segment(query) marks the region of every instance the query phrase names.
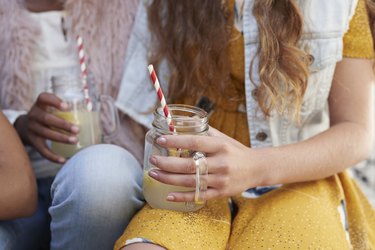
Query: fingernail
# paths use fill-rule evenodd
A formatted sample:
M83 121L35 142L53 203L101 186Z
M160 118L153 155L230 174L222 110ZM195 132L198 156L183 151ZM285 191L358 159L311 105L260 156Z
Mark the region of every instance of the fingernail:
M176 198L172 195L168 195L166 199L169 201L174 201L175 199Z
M63 101L60 105L60 108L64 110L68 108L68 104L64 102Z
M68 138L68 141L71 143L76 143L77 141L77 137L72 136Z
M61 157L62 158L58 158L57 161L60 163L64 163L65 161L65 159Z
M150 157L150 163L154 165L157 165L157 158L155 156L151 156L153 157Z
M78 133L79 131L79 127L77 126L73 126L72 125L71 130L73 133Z
M162 145L166 144L167 140L167 139L163 137L159 137L157 140L157 143L161 145Z
M149 170L149 176L154 177L152 178L157 178L158 177L158 173L155 171L151 170L150 172Z

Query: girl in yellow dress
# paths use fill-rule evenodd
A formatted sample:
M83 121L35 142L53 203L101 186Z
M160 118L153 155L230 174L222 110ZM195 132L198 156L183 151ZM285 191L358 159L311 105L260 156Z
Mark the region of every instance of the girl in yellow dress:
M209 137L182 135L162 136L156 141L160 146L168 148L181 148L205 152L208 169L208 189L205 195L207 202L205 207L193 214L151 208L148 204L136 215L116 244L115 249L338 249L375 249L375 212L345 169L366 158L371 149L373 125L373 47L365 0L304 0L232 0L224 1L192 0L188 1L152 0L140 6L130 45L128 65L123 82L127 84L120 93L118 99L119 106L136 120L148 126L144 111L155 103L155 98L148 101L140 96L131 100L142 99L142 110L127 100L147 87L137 68L146 68L149 61L157 66L162 83L168 83L168 103L196 104L204 98L211 108ZM149 172L150 177L166 184L195 187L195 175L191 167L193 159L153 155L149 161L160 169ZM176 202L194 201L194 192L180 193L169 193L165 200ZM232 200L228 206L228 196Z

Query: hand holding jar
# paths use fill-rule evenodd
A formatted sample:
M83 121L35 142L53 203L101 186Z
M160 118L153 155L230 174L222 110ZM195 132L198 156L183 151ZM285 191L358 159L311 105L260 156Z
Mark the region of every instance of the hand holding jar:
M73 144L77 143L77 135L79 132L79 127L75 124L61 118L49 112L51 108L63 112L68 109L68 105L55 95L51 93L44 92L39 95L36 101L28 113L19 117L14 125L24 143L32 146L47 159L59 163L64 163L65 158L51 151L47 144L47 140L59 142L67 144Z
M255 149L251 149L211 127L209 127L208 136L192 135L163 135L156 140L157 145L166 148L183 148L192 151L200 151L206 153L206 161L208 172L205 178L207 183L207 190L204 197L207 200L237 195L250 187L261 186L263 181L261 177L262 175L262 170L258 168L262 155L257 154ZM167 185L175 185L193 188L196 182L193 174L195 171L194 162L190 159L184 158L168 157L155 155L150 158L150 162L158 168L149 173L150 176ZM176 190L168 193L166 197L168 201L177 203L194 201L194 192L183 192ZM254 176L254 178L248 178L248 176Z
M64 101L67 106L66 110L52 109L51 113L69 123L75 124L79 129L79 133L75 142L75 143L68 144L57 140L52 140L52 144L51 148L53 152L67 158L71 157L80 150L88 146L101 143L108 137L113 135L116 131L119 121L117 110L113 100L110 96L102 95L98 96L93 94L89 95L91 108L88 108L87 98L82 87L81 78L68 75L64 76L57 76L52 78L52 86L54 93ZM104 136L101 121L101 115L106 115L111 117L111 127ZM58 127L54 129L58 131Z

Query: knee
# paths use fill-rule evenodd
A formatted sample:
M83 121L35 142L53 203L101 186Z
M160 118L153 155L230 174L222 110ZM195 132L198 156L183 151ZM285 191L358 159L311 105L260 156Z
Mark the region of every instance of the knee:
M79 152L64 165L61 171L61 175L68 175L82 181L91 183L99 181L100 182L106 182L110 180L114 181L118 180L122 182L127 179L133 180L138 178L141 174L142 170L140 165L133 155L123 148L114 145L106 144L100 144L85 149Z
M122 148L114 145L103 144L86 148L78 153L65 164L56 177L52 187L52 197L61 200L61 196L74 200L77 203L84 203L87 209L87 206L106 209L110 206L118 206L122 208L140 202L142 198L141 186L142 182L142 170L140 164L129 152Z

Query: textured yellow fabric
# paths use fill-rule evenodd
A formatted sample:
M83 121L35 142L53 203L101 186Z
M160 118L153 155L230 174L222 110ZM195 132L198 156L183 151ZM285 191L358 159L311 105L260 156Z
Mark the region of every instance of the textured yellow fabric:
M230 233L230 225L231 217L227 199L209 201L204 208L195 212L178 212L158 209L154 209L147 205L139 211L128 226L126 231L117 242L114 249L119 249L124 246L127 240L137 238L144 238L168 249L197 249L201 250L208 249L224 249Z
M225 249L329 249L337 250L354 249L375 249L375 214L370 205L346 172L318 181L285 185L256 199L250 199L239 196L233 198L233 202L238 206L238 213L230 224L230 212L225 200L210 201L204 208L194 213L184 213L157 209L153 209L147 205L136 215L128 226L125 232L117 242L114 249L117 250L124 246L127 240L138 238L144 238L169 250L192 249L208 250ZM349 222L350 242L346 233L340 211L344 198L347 203Z
M232 230L228 249L346 249L375 249L375 213L361 191L360 191L347 172L345 172L326 179L312 182L286 185L277 190L270 192L255 200L240 198L235 199L240 209L232 224ZM349 220L349 227L351 247L346 238L348 237L345 233L339 211L340 203L345 198Z
M359 0L356 9L355 14L350 22L349 31L345 34L344 39L344 57L361 58L365 58L370 59L374 58L374 54L373 41L369 24L369 19L367 13L365 0Z

